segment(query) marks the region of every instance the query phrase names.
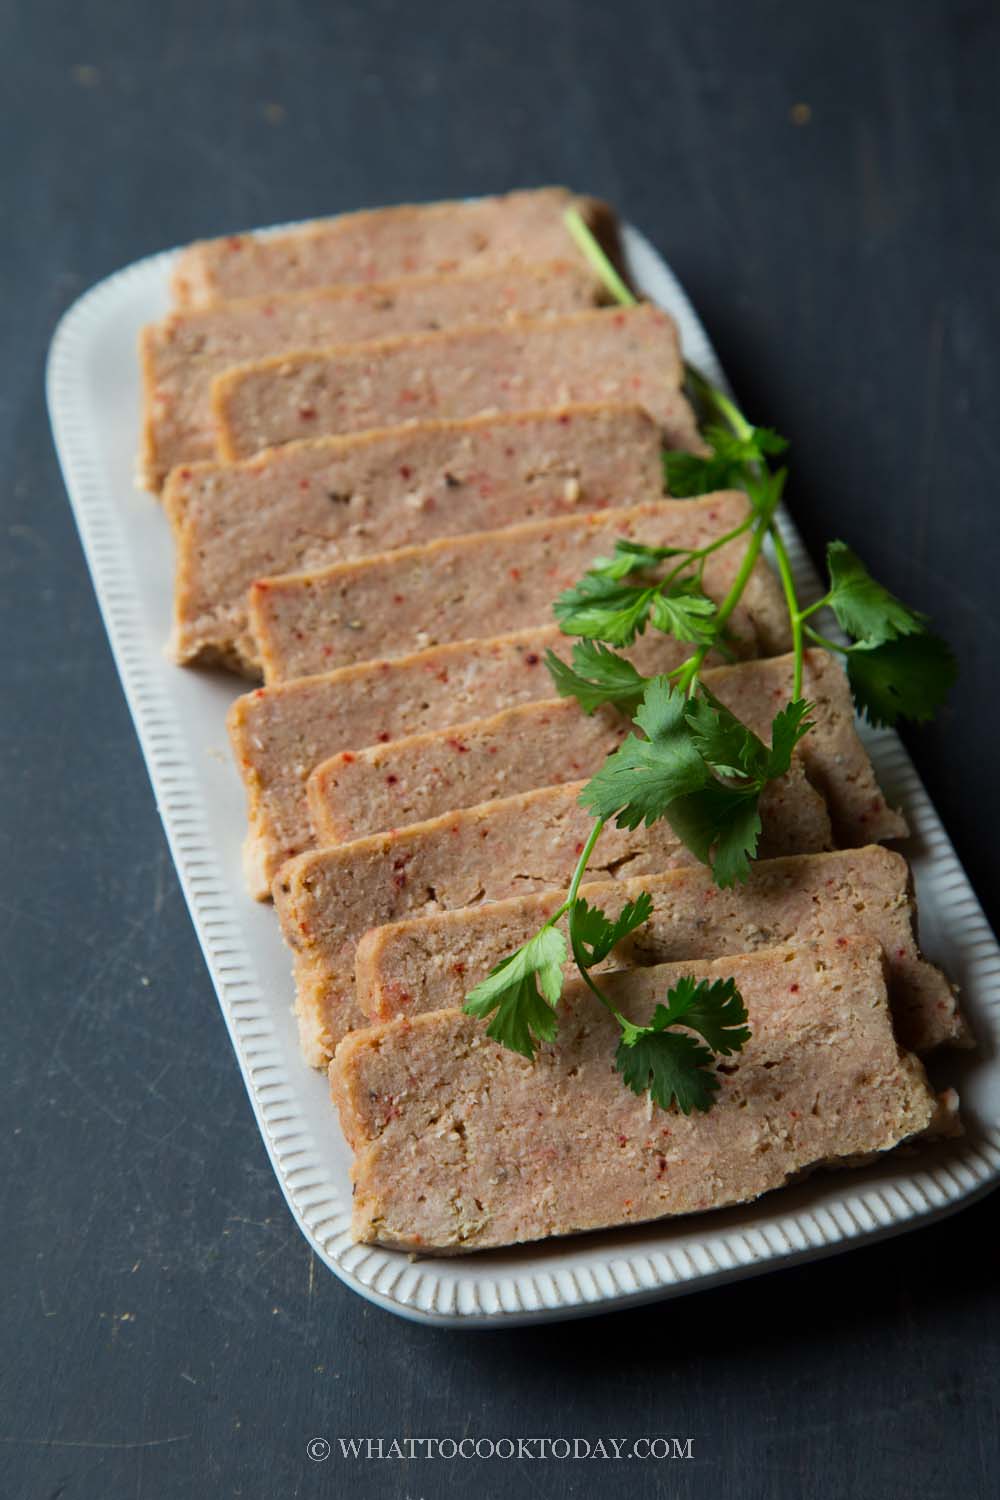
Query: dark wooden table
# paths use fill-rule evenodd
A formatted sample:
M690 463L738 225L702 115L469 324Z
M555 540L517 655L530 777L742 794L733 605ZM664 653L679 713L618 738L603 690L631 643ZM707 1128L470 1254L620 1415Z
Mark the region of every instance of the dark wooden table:
M2 1286L6 1336L0 1428L0 1492L11 1497L370 1496L583 1496L992 1497L999 1488L997 1214L992 1200L923 1232L809 1267L603 1320L478 1336L410 1326L366 1305L315 1263L286 1211L259 1140L174 876L65 501L42 403L43 356L57 316L92 281L136 257L194 236L357 206L564 180L610 197L661 246L695 298L749 412L782 428L794 441L793 507L810 542L843 535L902 596L930 612L960 653L963 679L941 721L907 738L982 897L998 918L998 426L993 403L1000 393L997 8L984 2L785 4L712 0L417 5L370 0L349 4L3 0L2 26L3 159L0 596L7 675L0 721L3 862ZM691 1461L308 1459L313 1436L692 1436Z

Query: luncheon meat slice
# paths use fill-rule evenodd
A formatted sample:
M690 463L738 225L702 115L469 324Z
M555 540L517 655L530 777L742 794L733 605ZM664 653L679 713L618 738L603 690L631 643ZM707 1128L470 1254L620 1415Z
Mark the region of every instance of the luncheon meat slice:
M198 464L174 469L162 495L175 531L177 553L172 654L180 662L220 663L256 675L259 669L247 618L247 592L255 578L316 568L446 536L500 528L534 519L628 506L657 497L663 490L661 447L655 424L640 407L612 404L459 421L422 423L367 434L290 444L238 465Z
M413 735L359 751L345 750L317 767L307 784L311 817L318 843L335 844L435 816L450 810L595 773L632 727L625 716L609 705L586 717L574 700L549 699L507 708L490 717ZM825 796L838 843L852 846L906 835L905 819L888 806L877 785L871 763L855 729L852 701L845 673L826 651L807 651L801 694L815 706L809 716L814 726L798 747L808 778ZM769 742L772 717L792 697L794 657L783 656L705 672L704 685L760 737Z
M340 1044L329 1075L343 1130L354 1150L353 1238L412 1251L465 1252L748 1202L817 1166L850 1164L925 1131L935 1119L936 1103L920 1061L897 1045L890 1022L879 944L852 938L841 946L795 943L750 955L621 972L603 980L613 1003L635 1023L647 1023L668 990L686 975L710 980L734 977L747 1007L751 1037L742 1051L718 1068L719 1091L708 1113L665 1110L627 1090L613 1062L619 1032L614 1020L580 982L566 986L557 1038L530 1061L488 1038L484 1024L451 1008L356 1032Z
M364 931L410 915L427 914L567 885L593 824L592 816L579 805L580 782L487 803L397 831L299 855L280 868L272 889L283 934L293 953L301 1043L307 1060L320 1065L346 1031L365 1021L354 997L354 948ZM796 767L788 776L769 785L761 800L762 854L813 852L830 847L830 826L824 803ZM693 862L665 822L633 830L606 827L589 863L594 876L619 879Z
M602 299L600 282L582 265L561 260L542 267L515 267L445 276L405 278L399 281L268 296L173 313L142 330L139 343L144 392L144 422L140 464L145 487L158 491L170 467L216 456L210 394L213 377L232 367L291 350L300 351L453 327L579 311L596 306Z
M506 709L493 716L410 736L358 751L346 750L321 763L309 776L307 791L310 817L317 845L331 846L442 815L449 811L543 787L581 779L596 772L632 729L628 718L608 705L586 717L573 702L551 698Z
M265 235L241 234L195 243L180 254L172 279L173 296L179 306L202 306L229 299L345 283L374 282L415 274L451 274L463 270L492 268L514 262L537 262L565 256L573 247L563 219L568 207L576 206L594 233L613 251L616 237L614 218L608 206L557 187L455 202L398 206L315 221L282 232Z
M528 410L580 402L635 401L651 413L668 447L702 450L691 407L682 391L683 367L676 328L669 315L649 303L625 309L610 309L332 347L321 353L296 353L241 366L215 377L211 395L220 459L243 459L265 448L300 438L385 427L416 419L469 417L480 413Z
M233 703L228 720L230 743L247 792L249 829L243 863L250 892L259 899L269 898L272 879L281 863L314 845L307 799L307 778L316 765L340 750L395 740L401 736L476 717L501 706L550 697L553 682L542 662L547 649L568 660L574 642L553 625L496 638L452 643L390 660L377 660L248 692ZM649 632L624 653L645 676L672 670L689 654L690 647L658 632Z
M968 1045L969 1034L951 985L941 971L920 956L914 936L915 911L908 866L900 855L875 845L866 848L755 861L747 882L723 890L716 886L708 869L697 866L622 881L584 885L580 895L615 919L626 902L648 892L653 904L649 921L618 945L601 967L607 969L714 957L799 941L840 943L852 937L873 937L884 949L893 1019L901 1045L921 1053L943 1044ZM494 966L533 935L565 899L562 891L521 896L473 908L406 920L371 930L359 941L356 957L357 1001L373 1023L463 1004L467 994Z
M742 525L751 513L748 498L736 490L683 501L657 501L634 507L534 522L490 533L445 539L311 572L256 581L249 594L249 616L266 682L273 683L377 657L403 655L428 645L504 633L550 622L557 594L577 582L598 556L611 554L616 537L633 538L652 545L696 548ZM767 565L759 560L729 624L740 655L776 654L789 648L788 619L780 587ZM741 534L705 560L704 589L711 598L721 600L732 583L745 554L747 539Z

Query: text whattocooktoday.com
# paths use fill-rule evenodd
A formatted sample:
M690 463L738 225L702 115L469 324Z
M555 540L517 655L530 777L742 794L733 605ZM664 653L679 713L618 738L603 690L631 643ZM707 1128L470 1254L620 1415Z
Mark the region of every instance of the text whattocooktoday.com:
M446 1437L338 1437L334 1444L322 1437L310 1439L306 1446L307 1456L315 1462L323 1462L332 1457L348 1460L413 1459L421 1458L527 1460L606 1459L689 1460L694 1458L693 1438L655 1436L632 1438L504 1437L496 1438L467 1436L457 1439Z

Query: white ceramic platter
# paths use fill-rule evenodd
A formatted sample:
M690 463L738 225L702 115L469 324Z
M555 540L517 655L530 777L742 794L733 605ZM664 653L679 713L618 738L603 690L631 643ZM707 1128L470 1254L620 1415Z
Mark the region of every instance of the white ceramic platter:
M956 979L981 1046L975 1055L943 1055L932 1068L936 1083L959 1088L967 1130L965 1139L887 1158L861 1172L820 1174L749 1207L465 1258L420 1259L351 1243L349 1156L328 1097L325 1078L302 1063L297 1046L290 967L272 910L246 896L239 857L246 820L242 787L230 761L223 722L228 704L247 684L221 674L178 669L163 656L171 615L172 549L168 525L160 507L132 483L141 405L135 342L141 324L165 314L172 251L131 264L84 294L63 317L52 342L47 371L48 403L61 465L110 639L179 876L265 1144L291 1211L317 1256L348 1286L391 1312L442 1326L484 1327L577 1316L672 1296L830 1253L910 1228L953 1211L997 1184L1000 1167L1000 951L946 834L895 733L863 732L887 797L902 806L915 832L905 851L913 862L925 952ZM687 358L716 382L723 379L705 332L669 268L636 229L625 229L625 249L634 281L678 320ZM816 597L817 584L802 545L786 518L783 524L803 598Z

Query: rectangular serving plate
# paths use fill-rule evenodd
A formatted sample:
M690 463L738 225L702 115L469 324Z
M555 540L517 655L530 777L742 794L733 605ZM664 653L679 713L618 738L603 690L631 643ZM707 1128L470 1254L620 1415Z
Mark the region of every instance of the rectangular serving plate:
M931 802L896 733L860 727L886 796L904 809L914 834L903 847L913 866L925 952L955 979L980 1045L977 1054L945 1053L930 1066L935 1083L961 1092L965 1138L893 1154L860 1171L820 1174L745 1207L460 1258L421 1258L351 1242L349 1151L340 1133L324 1076L304 1065L298 1050L290 966L272 910L247 896L241 874L241 845L246 823L243 789L230 758L223 720L230 703L248 684L222 673L178 669L163 654L171 620L173 549L163 509L133 481L141 405L136 343L139 327L168 311L168 280L176 250L141 260L105 279L75 302L56 328L47 363L47 397L56 446L100 606L180 880L266 1148L290 1210L316 1255L348 1286L389 1312L443 1326L489 1327L581 1316L694 1291L866 1243L942 1217L987 1192L1000 1178L1000 950ZM721 385L725 380L704 329L669 267L635 227L624 227L624 249L633 282L677 319L687 360ZM802 598L817 598L820 585L787 514L780 519Z

